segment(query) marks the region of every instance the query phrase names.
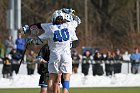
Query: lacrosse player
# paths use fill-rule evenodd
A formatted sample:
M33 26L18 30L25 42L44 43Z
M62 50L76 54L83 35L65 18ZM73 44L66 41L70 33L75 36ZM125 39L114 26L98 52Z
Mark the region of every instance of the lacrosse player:
M47 93L47 90L49 78L48 65L49 58L50 52L48 44L45 44L40 50L38 54L37 58L39 62L37 68L38 73L40 74L39 84L40 88L41 86L40 93ZM57 93L60 93L60 87L58 84L58 88Z
M26 29L25 31L36 31L36 29L41 29L45 30L45 33L41 34L39 37L40 39L33 39L28 40L28 43L31 44L40 44L40 40L41 39L42 41L47 40L48 42L49 47L50 51L49 64L48 62L49 78L49 85L48 87L49 93L57 93L58 83L59 85L60 79L60 73L63 73L64 77L63 88L63 93L68 93L70 80L70 77L72 73L72 63L71 52L70 47L71 49L70 43L73 41L77 41L78 39L75 32L76 28L81 22L81 21L78 16L72 16L74 15L68 16L73 11L69 10L67 13L67 10L64 9L64 11L60 10L57 10L53 13L52 18L52 23L47 23L35 24L28 27L27 25L24 29ZM72 20L69 18L73 18L73 20L72 21L66 20L68 19ZM31 30L26 30L29 28ZM75 44L76 43L72 44L75 45ZM65 14L64 12L65 10ZM33 32L29 32L31 33Z

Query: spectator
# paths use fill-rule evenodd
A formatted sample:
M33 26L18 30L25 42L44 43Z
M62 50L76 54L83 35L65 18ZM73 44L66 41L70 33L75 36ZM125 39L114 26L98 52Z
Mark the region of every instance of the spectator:
M12 76L12 72L11 61L11 57L8 53L5 57L4 59L3 57L3 69L2 70L3 78L11 78Z
M102 62L105 63L107 59L107 54L106 53L102 53Z
M88 75L90 64L92 62L93 58L90 52L90 51L87 50L87 52L86 50L82 57L82 72L84 75L84 76Z
M35 65L36 59L36 55L33 50L30 50L29 54L27 54L27 74L30 75L34 74L35 67L36 63Z
M132 68L131 66L131 71L133 74L137 74L139 72L140 62L140 56L139 49L138 48L134 48L134 52L133 52L130 57L131 63Z
M110 76L111 75L112 77L114 70L113 61L115 60L113 58L110 50L109 52L108 50L107 55L105 64L105 68L106 76Z
M114 74L117 73L121 73L122 62L121 62L123 59L121 53L120 55L120 50L118 48L116 51L115 59L114 70Z
M123 62L127 63L127 72L129 73L130 72L129 67L130 69L130 53L129 55L128 51L124 51L126 52L122 55L123 59Z
M130 60L130 55L127 50L126 52L125 50L125 52L122 57L123 57L123 60L129 62Z
M9 54L14 47L14 43L12 39L12 36L9 36L8 39L5 40L5 53L8 54Z
M20 56L16 51L16 49L12 49L12 51L10 52L12 59L12 74L14 70L16 74L18 74L19 62L21 58L21 54Z
M18 36L17 40L16 38L16 42L17 54L18 52L21 56L23 54L25 42L24 37L23 39L21 33L19 33Z
M75 49L74 51L73 49L72 54L72 70L74 73L78 73L77 72L79 65L80 57Z
M92 68L93 76L98 75L103 75L104 71L103 73L103 67L101 65L102 61L102 57L99 51L95 53L94 57L94 61L92 65Z

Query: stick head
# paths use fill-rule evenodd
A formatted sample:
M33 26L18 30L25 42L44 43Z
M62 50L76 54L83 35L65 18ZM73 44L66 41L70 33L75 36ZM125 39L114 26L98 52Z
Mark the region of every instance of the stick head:
M37 36L39 33L40 32L37 26L36 25L32 25L30 26L26 25L24 26L20 29L20 33L21 33L27 36Z

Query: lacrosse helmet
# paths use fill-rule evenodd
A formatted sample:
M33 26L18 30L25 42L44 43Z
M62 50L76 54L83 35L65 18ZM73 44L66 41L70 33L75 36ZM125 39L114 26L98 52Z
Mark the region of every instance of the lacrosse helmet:
M69 21L67 22L73 21L73 18L74 14L72 14L76 11L71 8L62 8L61 10L65 15L65 20Z
M61 9L62 11L63 12L67 14L72 14L76 11L71 8L63 8Z
M65 17L64 13L60 10L57 10L53 13L52 18L52 22L54 23L58 20L64 20L65 18L63 17Z

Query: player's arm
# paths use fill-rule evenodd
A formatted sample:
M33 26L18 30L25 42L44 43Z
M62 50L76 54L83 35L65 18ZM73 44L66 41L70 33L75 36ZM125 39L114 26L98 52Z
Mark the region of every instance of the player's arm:
M73 16L73 20L77 22L77 25L81 24L81 20L78 16L74 15Z
M62 8L61 11L65 14L65 18L69 24L75 27L76 28L81 22L80 18L73 13L76 11L71 8Z
M36 58L38 62L39 60L40 64L41 62L45 63L49 62L47 61L41 56L37 56Z
M47 61L42 58L42 60L41 58L39 62L47 63L49 61Z
M41 62L45 62L43 63L49 62L43 59L42 60Z

